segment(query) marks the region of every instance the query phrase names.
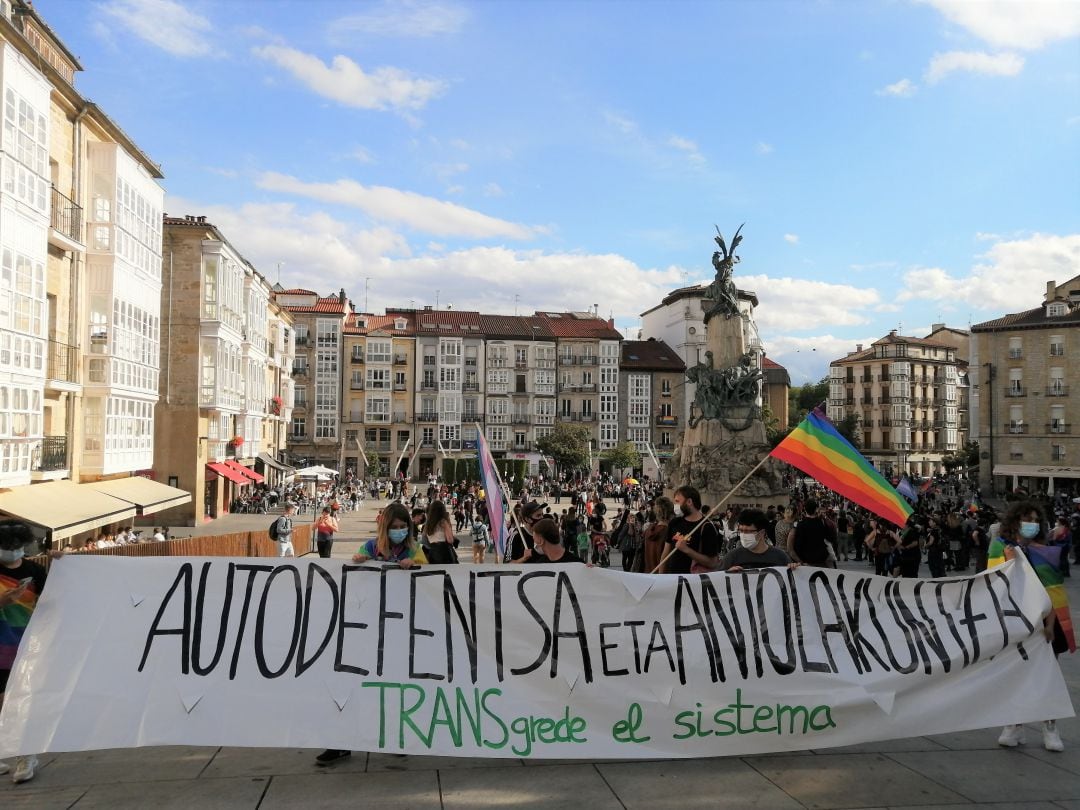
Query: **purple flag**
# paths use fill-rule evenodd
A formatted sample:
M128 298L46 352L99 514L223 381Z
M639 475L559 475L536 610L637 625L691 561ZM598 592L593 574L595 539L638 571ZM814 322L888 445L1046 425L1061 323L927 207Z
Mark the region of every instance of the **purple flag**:
M503 496L496 467L483 431L478 430L478 459L481 477L486 496L486 504L492 537L499 560L503 558L506 546L506 532Z

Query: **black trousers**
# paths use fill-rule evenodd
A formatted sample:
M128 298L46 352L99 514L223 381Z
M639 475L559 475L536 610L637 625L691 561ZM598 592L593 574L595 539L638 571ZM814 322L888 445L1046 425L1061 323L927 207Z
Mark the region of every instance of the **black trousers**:
M330 558L333 544L333 535L326 535L319 533L316 542L318 554L319 558Z

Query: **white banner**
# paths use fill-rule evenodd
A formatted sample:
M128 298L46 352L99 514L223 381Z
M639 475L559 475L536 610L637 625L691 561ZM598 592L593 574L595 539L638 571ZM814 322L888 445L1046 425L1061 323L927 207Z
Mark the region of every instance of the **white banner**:
M1040 618L1050 601L1029 565L1020 560L974 577L932 581L888 579L822 569L773 569L729 575L653 576L565 565L424 568L413 572L319 560L69 557L56 562L11 676L0 722L0 755L155 745L302 747L489 757L581 758L698 757L817 748L1071 716L1073 709L1056 659L1042 635Z

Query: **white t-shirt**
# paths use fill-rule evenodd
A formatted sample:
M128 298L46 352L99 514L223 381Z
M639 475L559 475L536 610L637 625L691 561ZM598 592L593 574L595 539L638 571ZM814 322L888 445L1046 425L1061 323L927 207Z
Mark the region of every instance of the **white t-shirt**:
M159 532L155 532L153 536L153 540L157 542L164 542L166 539L163 533Z

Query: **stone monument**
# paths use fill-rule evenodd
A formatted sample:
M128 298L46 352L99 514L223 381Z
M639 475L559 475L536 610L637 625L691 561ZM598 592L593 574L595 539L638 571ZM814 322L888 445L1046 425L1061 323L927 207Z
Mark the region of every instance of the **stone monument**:
M674 488L688 483L700 490L704 503L716 505L770 452L770 447L761 415L760 396L763 374L745 341L744 316L739 307L738 291L732 278L734 265L740 261L735 252L742 240L740 227L728 247L718 228L715 240L719 248L711 259L717 275L706 289L702 302L706 334L706 362L700 362L687 370L687 380L697 386L687 426L667 467L665 476ZM765 506L786 504L787 494L782 485L779 462L769 459L728 498L732 502Z

